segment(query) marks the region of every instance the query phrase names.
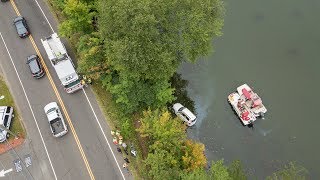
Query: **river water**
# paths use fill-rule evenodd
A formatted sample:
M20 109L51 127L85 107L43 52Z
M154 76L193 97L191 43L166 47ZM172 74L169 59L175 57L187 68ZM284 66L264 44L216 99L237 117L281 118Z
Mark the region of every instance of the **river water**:
M320 179L320 149L319 130L320 126L319 111L320 96L316 93L320 91L320 20L320 0L314 0L240 0L226 0L226 10L225 25L223 31L224 35L214 41L215 53L202 59L196 64L182 64L180 71L185 79L189 81L188 93L195 102L198 119L197 125L188 131L189 135L193 138L202 141L206 146L206 154L209 161L223 158L227 164L236 159L241 160L251 177L264 178L286 162L294 161L308 169L312 179ZM255 126L253 130L243 126L233 112L227 101L227 95L236 90L236 86L246 83L259 94L268 110L265 120L256 121Z

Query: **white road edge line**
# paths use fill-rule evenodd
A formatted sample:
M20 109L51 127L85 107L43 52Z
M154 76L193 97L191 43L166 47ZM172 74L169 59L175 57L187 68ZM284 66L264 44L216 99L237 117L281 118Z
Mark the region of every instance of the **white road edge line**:
M38 6L46 20L50 27L53 33L54 33L54 30L49 21L44 12L39 4L37 0L34 0Z
M89 99L84 89L83 90L83 91L89 104L92 111L99 126L101 131L102 132L105 139L112 154L116 163L121 174L124 180L125 180L124 174L123 173L118 162L115 157L114 152L113 152L109 142L106 137L105 132L104 132L100 123L92 106L90 101L89 100ZM51 24L45 14L37 0L34 0L38 6L46 20L50 27L53 33L55 32L54 29L53 29Z
M55 180L57 180L57 177L54 169L53 166L50 156L45 143L42 135L38 124L36 119L32 108L29 100L24 87L18 72L14 63L11 55L6 44L1 32L0 31L0 35L10 59L16 73L21 86L27 101L29 107L35 122L37 129L39 133L44 147L50 164L52 170L55 178Z
M104 132L100 123L93 108L91 103L83 87L82 91L83 90L85 96L92 111L96 120L103 135L105 139L112 154L115 161L120 172L122 176L123 180L125 180L124 174L123 173L117 160L114 153L108 140L105 134L105 132Z

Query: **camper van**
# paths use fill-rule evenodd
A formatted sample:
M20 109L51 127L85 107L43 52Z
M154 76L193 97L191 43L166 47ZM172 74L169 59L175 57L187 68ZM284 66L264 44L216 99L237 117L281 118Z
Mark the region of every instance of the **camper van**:
M9 129L11 124L12 119L14 116L13 111L13 107L7 106L0 106L0 143L4 142L7 138L8 135L6 129Z

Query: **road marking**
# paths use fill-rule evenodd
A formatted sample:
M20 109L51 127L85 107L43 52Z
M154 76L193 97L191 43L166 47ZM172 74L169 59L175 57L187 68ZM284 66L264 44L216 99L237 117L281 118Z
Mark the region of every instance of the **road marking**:
M0 35L3 42L5 46L7 52L9 56L11 62L17 75L19 82L22 88L24 94L27 100L28 105L30 109L34 120L38 131L39 132L42 143L45 149L46 154L49 160L50 165L54 175L55 179L57 180L57 177L54 169L53 166L50 156L45 143L40 129L38 123L36 119L32 108L28 97L27 95L24 87L18 72L14 63L12 57L6 44L3 37L1 32L0 31Z
M15 4L14 0L10 0L10 2L12 5L15 11L18 16L21 16L20 13L17 8Z
M23 168L21 164L21 163L20 159L18 159L14 161L15 169L16 167L16 172L21 172Z
M70 128L75 140L81 155L86 167L88 172L91 179L91 180L95 180L95 178L92 172L91 168L84 152L81 144L77 134L75 130L71 120L67 111L60 95L53 81L52 77L38 48L32 36L33 35L29 35L29 38L36 52L39 57L42 64L44 68L51 85L60 104L67 120L69 124ZM10 0L11 3L17 14L18 15L20 16L18 9L13 1L14 0Z
M29 155L25 155L24 159L25 157L25 161L26 167L28 167L32 165L31 156Z
M40 59L42 63L48 78L58 100L61 106L65 116L69 124L70 128L75 140L82 157L86 166L88 172L90 176L91 180L95 180L95 178L93 174L90 166L87 159L77 134L74 128L73 124L67 111L60 95L54 83L51 75L46 65L44 60L41 55L39 49L38 49L32 36L33 35L29 35L29 38Z
M4 169L0 171L0 177L5 177L5 173L6 174L14 170L11 168L12 169L4 170Z
M115 155L107 138L104 131L103 130L101 125L92 106L90 101L89 100L89 99L83 87L83 91L86 98L93 113L97 123L98 123L100 129L105 139L112 154L115 161L120 172L122 176L123 180L125 180L124 174L123 173L117 160L116 159Z
M54 33L54 30L51 25L43 10L42 9L37 0L35 0L35 1L42 13L50 27L53 33Z
M112 149L109 142L106 137L105 132L104 132L100 123L92 106L90 101L89 100L89 99L84 89L83 90L84 94L93 113L97 122L102 133L105 139L112 154L114 159L121 174L123 179L125 180L124 174L123 173L117 160L116 159L116 158ZM55 33L54 29L53 29L51 24L45 14L43 10L37 0L34 0L38 6L46 20L50 27L53 33Z

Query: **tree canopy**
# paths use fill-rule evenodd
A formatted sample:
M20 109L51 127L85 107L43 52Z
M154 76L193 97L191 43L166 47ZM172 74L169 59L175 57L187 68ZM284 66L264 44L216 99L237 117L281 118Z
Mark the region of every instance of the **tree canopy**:
M183 171L188 172L204 167L206 164L206 159L204 155L204 145L187 139L185 132L186 125L182 124L180 119L176 118L172 118L170 113L164 109L161 110L157 109L153 111L149 109L149 110L143 112L143 116L141 119L141 126L137 130L142 137L147 137L148 141L148 145L149 152L145 161L145 164L147 168L148 176L152 179L177 179Z
M59 26L59 32L62 36L71 38L73 37L77 38L78 36L75 37L75 34L87 34L93 32L92 19L95 15L95 12L91 11L90 11L93 7L93 6L81 1L77 0L67 0L63 10L63 14L68 18L63 21Z
M99 0L97 8L99 13L99 31L104 42L105 58L105 62L115 73L103 78L107 88L114 94L117 102L130 112L148 107L149 106L156 108L161 107L167 103L174 100L173 94L174 90L169 82L170 78L176 71L179 65L183 61L195 62L201 56L207 55L212 49L212 39L220 35L223 22L224 9L222 1L218 0L204 0L196 1L174 0L152 1L154 0Z
M298 165L297 164L293 162L289 162L289 163L282 168L282 169L275 172L270 176L265 179L270 180L303 180L307 179L307 175L308 173L307 169L302 166Z

